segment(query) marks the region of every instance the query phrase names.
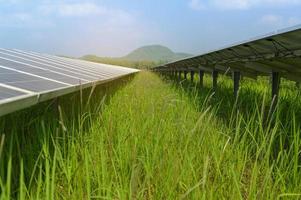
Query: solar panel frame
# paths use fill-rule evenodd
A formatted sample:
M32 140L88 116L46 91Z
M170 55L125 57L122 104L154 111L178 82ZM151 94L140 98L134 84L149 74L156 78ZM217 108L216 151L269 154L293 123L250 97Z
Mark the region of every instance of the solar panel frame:
M3 100L13 98L24 95L26 95L26 93L24 92L19 91L15 90L12 89L7 87L3 87L1 83L0 85L0 100Z
M247 74L247 76L256 78L258 75L266 76L276 71L281 73L290 80L297 81L301 81L301 77L295 75L300 71L301 55L301 25L270 33L263 36L258 37L214 50L205 53L200 55L187 58L168 63L163 66L158 67L153 70L166 71L184 69L189 67L193 67L200 70L203 68L207 69L207 73L213 70L218 70L217 66L221 66L230 67L231 71L239 70L243 74ZM296 65L290 63L293 59ZM218 69L225 73L227 71Z
M28 57L26 59L27 64L19 61L13 61L12 59L18 57L13 57L2 59L3 55L0 53L0 116L25 108L29 107L42 102L67 94L101 84L116 80L134 73L140 72L139 70L109 65L95 64L91 62L82 62L79 60L71 59L67 59L66 64L61 64L60 67L69 66L76 66L75 68L84 73L86 69L92 69L91 72L95 72L93 79L81 81L83 80L78 77L79 83L64 83L63 87L48 88L41 90L35 89L44 86L41 84L36 84L31 86L31 88L27 88L25 84L32 84L34 80L39 81L43 80L47 82L47 84L54 83L58 83L64 81L64 73L59 74L62 72L59 67L55 68L51 65L54 65L58 62L61 62L64 58L53 56L54 61L46 64L41 60L41 65L40 62L33 61L34 58ZM4 96L8 90L12 93L18 93L15 95L7 96L7 98L1 98L1 91L5 91L2 93ZM14 81L7 76L12 76L12 74L18 74L19 78ZM112 71L111 75L101 76L95 76L95 74L106 74L102 71L109 72ZM53 76L56 72L58 76L51 79L49 75ZM29 73L28 69L35 69L34 73ZM17 50L6 50L8 52L19 51ZM2 64L7 65L10 63L10 67L2 66ZM13 66L11 62L15 62L17 66ZM3 78L1 83L1 69ZM44 56L39 56L40 60ZM4 50L0 48L0 52ZM12 78L18 78L17 76ZM48 76L48 78L43 76Z
M51 60L55 62L59 62L61 64L65 65L69 65L76 66L80 68L84 67L89 71L95 75L95 73L101 73L101 75L106 76L113 76L118 73L114 72L116 71L122 71L122 68L117 67L119 66L114 66L114 71L113 73L110 69L108 70L104 69L108 67L111 68L113 65L100 64L101 63L85 62L84 60L72 59L67 58L43 54L32 52L26 52L19 50L13 50L19 52L33 56L48 60ZM101 65L101 71L99 70L100 65Z
M9 52L3 53L2 49L0 49L0 55L4 55L8 57L14 57L10 59L12 59L16 60L20 62L26 63L30 63L31 65L42 66L47 66L52 68L56 68L56 70L65 71L65 73L67 72L75 74L78 76L80 76L87 80L96 80L100 77L95 74L91 73L88 73L82 69L79 69L75 67L65 66L67 65L58 64L54 62L49 62L45 60L38 58L38 59L34 57L23 55L22 54L16 55L17 54L13 52Z
M106 75L94 70L94 71L89 68L85 68L85 69L86 70L82 71L82 66L80 66L73 64L61 62L58 59L58 57L55 57L52 59L45 55L38 54L34 53L23 52L17 51L17 52L22 54L26 56L32 57L36 59L42 59L44 61L48 62L48 63L62 66L66 66L66 67L74 69L78 71L80 71L86 74L90 76L102 76L106 77Z
M56 57L56 59L60 59L65 61L63 62L70 62L70 64L77 65L81 67L89 67L95 70L99 70L100 65L101 65L101 67L102 73L106 73L111 76L115 76L114 75L122 72L123 71L119 69L118 66L114 66L115 69L114 72L111 72L108 68L107 70L108 66L110 69L113 65L99 64L101 63L86 62L83 60L75 60L67 58L64 58Z
M67 76L69 76L83 80L90 81L97 79L97 77L87 76L82 74L78 72L74 72L70 70L60 67L56 67L49 64L47 64L39 62L35 62L31 60L27 59L23 59L18 57L10 56L9 58L7 54L6 56L1 57L1 58L22 64L33 67L37 68L41 68L47 70L55 71L55 72L63 74ZM0 54L1 56L1 52Z
M44 56L47 57L50 59L55 59L60 62L63 63L70 65L74 65L80 67L80 68L84 67L89 68L89 70L93 73L100 73L104 75L105 76L110 76L115 74L117 73L107 72L102 68L101 72L98 68L92 67L92 63L87 64L89 65L84 65L86 64L80 61L76 62L72 60L62 58L54 56L52 58L47 55Z
M74 84L82 82L88 82L86 80L71 76L61 73L55 71L26 64L20 63L18 62L5 59L3 59L0 55L0 62L6 66L7 67L17 70L32 74L34 75L43 76L46 78L52 79L54 80L63 82L67 84Z

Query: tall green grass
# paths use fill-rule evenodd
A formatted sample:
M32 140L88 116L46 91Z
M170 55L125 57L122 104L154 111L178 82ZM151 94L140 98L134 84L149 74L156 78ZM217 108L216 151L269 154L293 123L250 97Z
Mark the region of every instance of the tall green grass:
M142 72L130 82L122 82L123 87L118 90L93 90L94 96L88 90L81 95L64 98L46 109L41 106L34 111L29 110L24 113L11 115L2 120L3 134L0 143L0 199L185 199L301 199L300 148L300 117L298 113L301 103L296 89L292 89L292 83L285 82L277 110L271 117L266 117L269 107L268 81L263 79L256 83L249 80L244 81L237 101L231 96L231 81L224 77L219 81L220 89L212 96L209 77L205 79L206 87L201 89L197 85L184 82L176 84L168 79L164 80L152 73Z

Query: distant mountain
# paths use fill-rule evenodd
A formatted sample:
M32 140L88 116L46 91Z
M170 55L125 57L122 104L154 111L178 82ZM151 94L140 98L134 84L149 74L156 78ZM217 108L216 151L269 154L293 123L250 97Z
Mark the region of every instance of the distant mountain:
M127 56L121 58L131 61L144 61L163 62L168 62L176 60L181 59L192 56L192 55L184 53L176 53L169 49L169 48L159 45L153 45L149 46L145 46L137 49L128 54Z
M137 49L133 51L127 55L123 57L101 57L93 55L87 55L80 58L89 61L102 63L115 65L119 65L123 66L136 68L140 69L156 67L156 66L169 62L185 58L192 56L192 55L184 53L176 53L169 49L169 48L159 45L153 45L149 46L145 46Z

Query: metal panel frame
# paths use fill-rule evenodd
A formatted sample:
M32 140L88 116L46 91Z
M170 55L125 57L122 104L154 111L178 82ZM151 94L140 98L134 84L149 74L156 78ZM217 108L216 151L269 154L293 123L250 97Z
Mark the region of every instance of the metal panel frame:
M155 68L154 71L159 71L165 69L168 71L172 69L177 70L183 67L194 67L200 70L200 65L206 73L214 70L216 65L228 66L232 72L239 71L246 76L253 78L259 75L268 76L274 71L282 72L286 73L286 77L294 76L291 80L296 81L295 72L301 72L301 66L300 68L291 64L288 60L293 60L301 65L301 25L300 25L268 34L228 46L215 50L207 52L201 55L188 58L168 63L163 66ZM283 41L290 45L294 45L293 49L286 48ZM222 72L226 72L226 70L218 69ZM297 79L301 82L301 77ZM261 52L257 49L261 49Z
M71 93L85 89L91 87L95 85L95 86L107 83L130 75L133 73L128 73L130 74L127 74L108 79L102 80L96 82L75 86L67 87L63 89L46 91L42 93L38 93L28 94L12 98L6 99L0 101L0 116L2 116L22 109L27 108L42 102L49 100Z
M49 90L40 92L35 92L30 90L26 90L3 83L0 83L0 86L17 91L25 93L26 94L14 97L0 100L0 116L2 116L18 110L30 107L39 103L71 93L85 89L90 87L99 85L107 83L130 75L139 72L139 70L117 66L111 65L107 65L103 66L102 64L95 63L73 59L67 59L66 64L69 63L68 66L72 66L74 62L75 68L85 71L86 68L91 69L96 72L101 73L103 68L106 69L102 71L111 72L109 71L113 72L108 76L99 77L97 80L92 80L88 82L84 83L79 83L75 85L65 83L66 87L58 88L53 90ZM22 74L32 75L36 77L42 78L44 80L52 81L52 80L44 77L14 69L14 71L24 73ZM60 60L64 60L64 58L53 56L52 58ZM35 67L34 65L27 64L23 66L28 66ZM6 69L8 67L2 66ZM55 80L55 82L61 82Z
M273 96L272 95L273 102L277 102L279 87L278 79L285 78L292 81L301 82L301 25L267 34L266 35L241 42L196 56L168 63L162 66L158 66L152 70L167 74L171 71L193 71L198 70L203 73L213 74L213 89L217 89L217 78L216 73L222 73L225 75L236 74L232 77L234 82L234 95L237 96L239 88L239 82L240 76L257 79L257 76L272 76L273 80L272 88L271 88ZM200 85L202 85L202 81L201 79Z

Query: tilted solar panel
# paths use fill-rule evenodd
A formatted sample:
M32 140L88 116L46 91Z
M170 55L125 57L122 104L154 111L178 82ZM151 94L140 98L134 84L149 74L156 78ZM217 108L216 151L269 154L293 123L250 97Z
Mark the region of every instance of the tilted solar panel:
M26 95L26 93L14 90L6 87L2 87L0 83L0 100L2 100L15 97L19 96Z
M226 47L205 53L201 55L169 63L154 69L159 71L186 70L202 70L210 73L215 70L225 73L231 71L238 71L242 73L242 75L255 78L259 75L268 75L273 72L277 72L281 73L281 76L294 81L301 81L301 26L297 26L288 29L282 30L260 37L245 41Z
M42 101L48 100L65 94L89 87L93 85L113 80L139 71L139 70L117 66L108 65L95 63L73 59L30 52L26 52L19 50L0 49L0 116L24 108L34 105Z

